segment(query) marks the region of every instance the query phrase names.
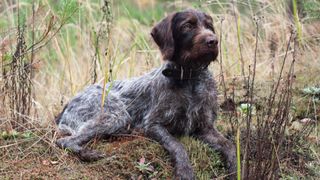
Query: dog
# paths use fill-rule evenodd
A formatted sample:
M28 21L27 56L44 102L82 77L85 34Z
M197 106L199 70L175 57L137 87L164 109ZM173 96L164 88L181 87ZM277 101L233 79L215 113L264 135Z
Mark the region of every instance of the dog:
M174 166L174 178L179 179L195 179L194 174L185 148L175 137L185 135L199 139L223 155L231 179L235 178L236 164L235 146L215 129L214 124L218 111L216 84L207 66L218 57L218 40L214 30L212 17L198 10L188 9L183 11L174 13L166 17L153 27L151 35L161 52L164 62L162 66L140 77L119 81L114 81L107 84L105 89L99 85L91 85L71 100L56 119L59 131L68 136L58 139L56 143L59 147L68 149L79 156L83 161L91 161L104 157L101 153L82 147L94 137L104 137L122 133L128 133L132 129L142 129L145 136L158 142L168 151ZM102 104L104 89L106 93L106 97Z

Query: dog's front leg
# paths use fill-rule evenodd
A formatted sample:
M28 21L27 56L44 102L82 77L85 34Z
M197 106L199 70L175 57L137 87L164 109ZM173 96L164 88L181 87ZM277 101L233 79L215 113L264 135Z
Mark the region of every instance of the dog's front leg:
M236 179L236 152L235 147L232 143L231 141L226 138L219 132L213 127L211 127L202 130L196 134L195 133L195 137L201 140L206 143L212 148L215 150L219 151L223 156L227 164L228 173L230 174L229 178L232 179Z
M194 179L194 176L192 168L186 151L182 144L168 132L166 128L161 125L157 124L158 125L154 125L147 127L146 132L147 136L155 140L161 144L169 153L172 160L174 164L175 170L174 174L175 178L175 179L188 180Z

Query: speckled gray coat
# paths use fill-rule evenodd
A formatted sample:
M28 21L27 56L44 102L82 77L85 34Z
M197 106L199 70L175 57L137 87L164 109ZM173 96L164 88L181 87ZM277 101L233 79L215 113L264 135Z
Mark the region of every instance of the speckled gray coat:
M98 124L105 124L110 127L102 130L107 134L111 134L130 128L139 128L146 129L155 124L160 124L166 127L169 132L174 135L189 135L205 125L212 124L216 116L217 107L216 96L215 83L211 75L208 70L203 71L197 78L182 81L168 78L161 73L166 66L164 64L161 68L153 70L152 72L140 77L122 81L117 81L107 84L106 89L106 97L103 110L101 110L101 103L103 90L101 85L92 85L86 88L85 90L74 97L65 108L64 111L58 119L59 128L67 134L75 135L79 134L90 125L95 124L97 118L104 116L109 116Z

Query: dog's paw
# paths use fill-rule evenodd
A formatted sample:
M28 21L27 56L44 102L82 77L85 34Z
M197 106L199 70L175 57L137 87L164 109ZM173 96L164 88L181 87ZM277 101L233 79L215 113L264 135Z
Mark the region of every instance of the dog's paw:
M187 164L179 165L181 166L176 166L175 171L175 175L174 173L175 178L173 179L180 180L193 180L195 179L192 167L191 165L186 163Z
M231 145L229 146L233 148L228 149L230 150L225 152L227 152L226 155L227 159L226 157L226 166L228 171L229 177L228 175L228 179L236 179L237 175L237 162L235 148Z
M84 149L85 150L81 150L79 154L78 153L79 158L83 161L89 162L94 161L96 161L105 157L105 155L97 151Z
M55 142L58 147L63 149L64 147L65 149L66 143L64 138L61 138L59 139Z
M237 167L236 162L232 162L234 161L230 162L227 162L227 169L229 174L228 179L233 180L237 179Z

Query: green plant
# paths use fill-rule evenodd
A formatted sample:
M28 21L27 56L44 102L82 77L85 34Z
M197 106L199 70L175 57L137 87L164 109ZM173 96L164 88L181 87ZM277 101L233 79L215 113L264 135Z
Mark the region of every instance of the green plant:
M298 41L301 45L302 42L302 28L299 18L298 10L297 6L297 2L296 0L292 0L293 8L293 13L295 25L297 31L297 35Z

